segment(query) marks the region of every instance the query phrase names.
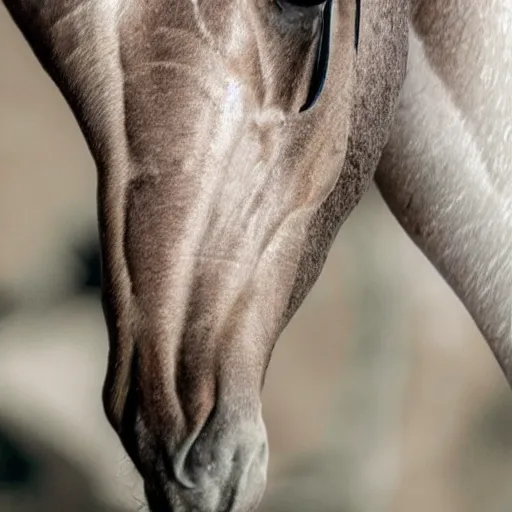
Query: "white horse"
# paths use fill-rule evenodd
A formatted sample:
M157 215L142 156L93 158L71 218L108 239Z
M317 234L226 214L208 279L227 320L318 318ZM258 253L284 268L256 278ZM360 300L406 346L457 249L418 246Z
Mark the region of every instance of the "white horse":
M334 236L373 178L399 221L460 297L482 332L511 383L512 370L512 0L363 0L180 0L3 0L38 58L70 104L98 166L98 206L103 262L103 301L111 345L104 395L106 414L143 477L150 506L154 511L254 511L265 487L268 450L259 397L275 341L318 277Z

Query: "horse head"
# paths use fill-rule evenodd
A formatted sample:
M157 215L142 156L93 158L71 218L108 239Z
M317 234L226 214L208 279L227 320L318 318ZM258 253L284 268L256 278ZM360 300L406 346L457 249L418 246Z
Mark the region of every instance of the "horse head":
M144 479L150 508L160 511L253 511L265 489L268 447L259 397L275 341L318 277L335 234L370 183L387 136L404 75L407 47L407 1L368 0L361 16L356 0L148 0L144 2L125 0L3 0L36 53L68 101L87 140L98 167L98 208L103 270L103 305L110 337L110 355L103 397L107 416Z

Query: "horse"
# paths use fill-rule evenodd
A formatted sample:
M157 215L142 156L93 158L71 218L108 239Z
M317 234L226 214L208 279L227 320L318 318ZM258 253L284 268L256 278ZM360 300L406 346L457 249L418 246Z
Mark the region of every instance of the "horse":
M394 215L464 304L487 341L508 380L512 384L512 104L511 13L510 0L474 3L470 0L130 0L2 0L30 46L71 107L97 165L98 218L102 255L102 304L111 347L102 398L107 417L144 480L147 501L153 511L249 512L256 509L265 490L268 447L260 396L275 342L318 278L335 235L373 181Z

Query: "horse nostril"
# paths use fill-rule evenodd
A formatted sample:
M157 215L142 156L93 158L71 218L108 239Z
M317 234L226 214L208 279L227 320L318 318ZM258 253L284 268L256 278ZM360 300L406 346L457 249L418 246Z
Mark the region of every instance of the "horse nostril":
M198 433L188 438L176 454L173 460L172 465L174 477L177 483L187 489L191 489L195 488L196 484L191 478L187 472L186 468L187 460L191 454L191 450L198 437Z
M213 418L198 432L190 436L173 456L168 466L170 479L169 498L174 510L193 510L208 512L224 510L245 512L254 508L260 500L266 485L266 473L268 458L268 449L266 431L262 420L255 422L234 422Z

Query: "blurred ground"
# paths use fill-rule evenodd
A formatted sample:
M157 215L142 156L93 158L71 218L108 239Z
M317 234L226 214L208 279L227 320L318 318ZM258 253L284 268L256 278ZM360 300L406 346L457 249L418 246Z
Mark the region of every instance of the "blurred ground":
M509 512L512 508L512 396L490 352L457 299L399 228L373 189L341 230L319 282L285 332L274 353L264 393L264 405L271 446L269 486L262 512L407 512ZM0 323L0 512L92 511L119 512L141 509L140 483L103 415L99 396L106 363L107 339L95 285L95 171L85 144L64 102L40 67L0 6Z

